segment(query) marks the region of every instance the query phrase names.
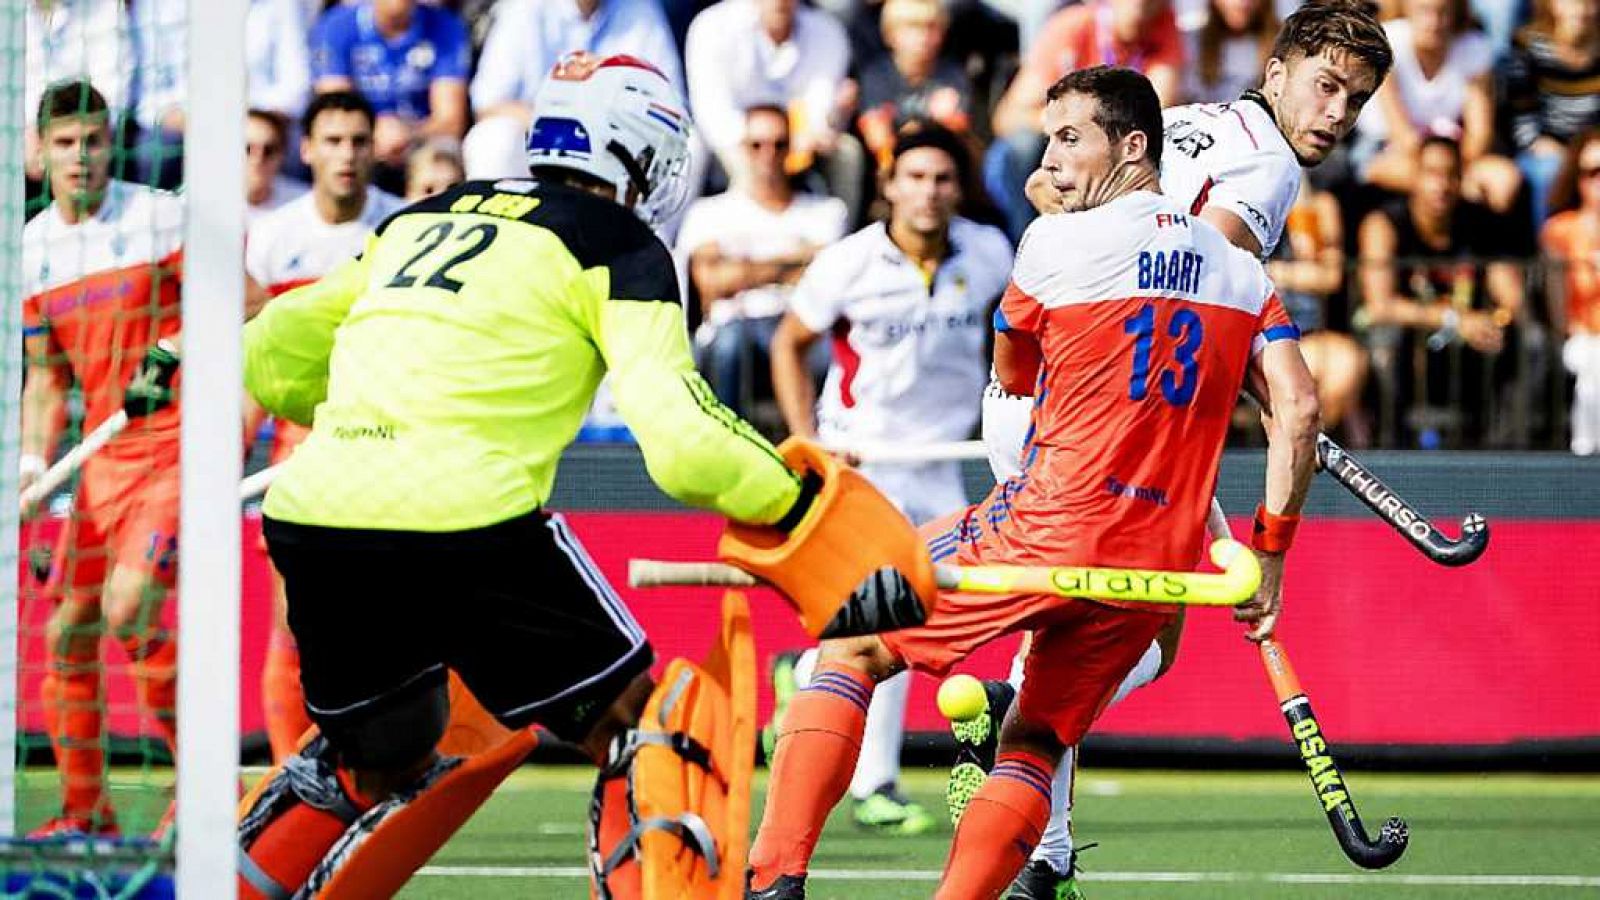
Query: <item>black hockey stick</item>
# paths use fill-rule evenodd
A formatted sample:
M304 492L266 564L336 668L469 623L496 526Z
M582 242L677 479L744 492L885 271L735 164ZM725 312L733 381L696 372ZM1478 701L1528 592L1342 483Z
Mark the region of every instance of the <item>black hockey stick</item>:
M1472 563L1482 555L1489 542L1489 528L1482 516L1472 512L1463 519L1460 539L1448 538L1415 508L1399 497L1364 465L1325 435L1319 435L1317 443L1318 462L1322 468L1434 562L1445 566L1458 567Z
M1405 820L1391 816L1383 823L1376 841L1369 838L1353 803L1348 786L1332 755L1308 700L1281 646L1269 638L1260 644L1262 660L1294 741L1341 849L1354 864L1367 869L1382 869L1396 862L1403 854L1408 844L1409 833Z

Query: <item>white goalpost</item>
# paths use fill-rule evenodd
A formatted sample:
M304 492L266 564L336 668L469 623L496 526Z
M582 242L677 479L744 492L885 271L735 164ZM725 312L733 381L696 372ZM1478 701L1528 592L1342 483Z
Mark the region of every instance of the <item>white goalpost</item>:
M0 838L11 838L16 832L16 761L18 704L14 686L18 683L19 595L19 507L8 499L15 494L20 446L20 397L22 389L21 341L8 338L3 344L0 371L0 397L6 398L0 408L0 482L11 489L0 493L7 500L0 503L0 573L6 573L0 581ZM26 116L24 109L24 20L19 14L0 19L0 40L5 66L0 113L0 173L21 172ZM0 232L9 238L0 244L0 331L8 336L21 335L21 234L24 206L24 186L21 178L9 177L0 182Z
M7 896L89 896L131 898L157 895L228 900L236 896L235 814L240 788L241 415L242 397L240 338L243 310L245 43L246 0L115 0L116 15L84 12L94 4L16 2L0 6L0 55L5 61L0 93L0 228L0 330L7 334L0 361L0 572L0 782L0 894ZM102 721L101 748L111 762L106 784L119 803L136 794L145 811L124 818L124 835L40 842L18 838L59 807L59 784L40 722L43 628L53 603L24 571L23 540L43 553L63 526L61 497L45 497L38 518L24 522L18 502L22 391L27 371L21 347L25 296L47 278L24 270L24 221L49 199L31 201L24 190L25 138L33 130L39 86L62 78L89 77L108 97L112 120L133 116L131 85L141 78L127 52L138 7L172 18L146 30L145 52L188 79L182 96L183 132L181 483L177 597L178 647L176 716L178 733L172 770L165 766L165 743L150 737L130 707L126 656L111 642L103 666ZM175 842L149 840L171 783L175 794ZM111 242L151 242L130 225ZM128 178L120 158L112 177ZM72 420L82 413L79 401L71 399Z
M229 900L236 896L235 810L237 802L240 745L239 706L241 565L238 487L241 475L241 327L243 318L244 124L246 110L244 32L247 4L241 0L188 0L188 102L184 160L188 199L183 313L182 468L179 616L185 635L179 642L177 789L177 896Z

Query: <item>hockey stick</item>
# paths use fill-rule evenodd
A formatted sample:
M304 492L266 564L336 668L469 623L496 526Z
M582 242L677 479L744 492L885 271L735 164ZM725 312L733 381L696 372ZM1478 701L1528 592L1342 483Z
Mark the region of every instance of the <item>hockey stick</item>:
M1482 516L1472 513L1463 519L1460 539L1449 539L1415 508L1400 498L1367 468L1326 435L1318 435L1317 452L1319 465L1374 512L1386 521L1431 560L1442 565L1454 567L1464 566L1478 559L1486 549L1489 539L1489 528Z
M30 486L19 494L20 515L24 520L31 519L38 511L39 505L73 476L87 460L128 427L129 419L125 411L117 410L92 431L79 443L52 465ZM30 548L27 553L30 572L39 584L48 583L53 566L53 552L49 546L41 545Z
M284 464L280 463L262 469L242 479L240 483L240 501L246 501L265 493L280 473Z
M1236 606L1252 598L1262 577L1255 555L1231 540L1217 541L1211 548L1211 559L1225 570L1220 573L1179 572L1080 567L973 566L936 566L936 578L940 589L973 593L1031 593L1148 603L1208 606ZM756 586L759 581L738 568L720 563L681 563L636 559L630 561L629 584L636 588L659 586Z
M30 505L35 505L66 481L76 469L81 467L84 460L113 437L115 432L101 439L97 435L120 416L123 424L116 429L119 433L126 425L126 415L120 410L49 470L21 496L21 502L24 515L29 515ZM282 463L262 469L240 481L240 501L247 501L264 493L280 473ZM49 547L33 547L28 553L29 566L35 579L42 584L48 580L52 564L52 553ZM52 474L67 463L74 453L79 454L72 467L57 476ZM93 446L88 446L91 440L98 442Z
M1368 837L1341 772L1333 757L1317 720L1283 649L1273 638L1260 643L1261 657L1283 714L1338 843L1346 856L1355 864L1366 869L1383 869L1398 860L1407 848L1409 833L1405 820L1392 816L1383 823L1376 841Z
M909 464L988 459L984 442L973 440L909 444L886 442L867 442L829 447L833 451L853 456L860 464Z
M80 443L65 454L18 496L22 515L26 519L32 516L40 503L72 477L82 466L86 460L97 452L127 427L129 419L125 411L117 410L86 436Z

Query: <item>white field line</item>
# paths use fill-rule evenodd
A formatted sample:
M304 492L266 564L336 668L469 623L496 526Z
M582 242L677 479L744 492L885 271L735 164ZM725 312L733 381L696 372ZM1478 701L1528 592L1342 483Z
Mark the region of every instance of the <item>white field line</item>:
M1181 872L1100 871L1079 876L1085 883L1106 882L1159 884L1166 883L1254 883L1322 885L1396 885L1474 887L1530 887L1591 888L1600 887L1600 876L1558 875L1458 875L1283 872ZM566 879L587 878L588 870L583 867L561 866L468 866L430 865L419 870L418 876L449 878ZM902 881L935 882L941 874L937 871L889 869L877 870L814 869L808 874L811 881L846 881L879 882Z

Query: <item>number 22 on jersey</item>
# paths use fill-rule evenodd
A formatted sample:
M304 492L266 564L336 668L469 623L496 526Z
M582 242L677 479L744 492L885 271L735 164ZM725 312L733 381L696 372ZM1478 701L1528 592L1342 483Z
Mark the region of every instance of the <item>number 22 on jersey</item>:
M1124 333L1134 336L1132 370L1129 385L1129 398L1137 402L1145 400L1149 392L1152 363L1158 331L1164 335L1163 346L1170 344L1174 366L1162 368L1159 374L1160 391L1166 402L1174 406L1188 406L1194 398L1198 381L1198 353L1204 338L1203 324L1200 316L1191 309L1180 306L1173 308L1165 318L1165 328L1158 328L1157 303L1151 302L1143 305L1136 314L1124 320Z
M464 283L451 277L452 270L485 252L498 234L498 226L492 223L477 223L456 232L454 223L448 220L438 222L421 233L416 240L422 247L396 272L385 288L410 288L416 284L422 273L413 270L427 258L434 255L448 240L450 256L440 265L436 266L423 283L424 287L437 288L457 293L462 289Z

